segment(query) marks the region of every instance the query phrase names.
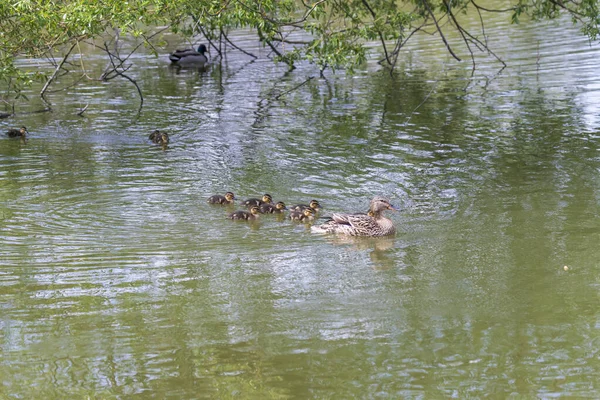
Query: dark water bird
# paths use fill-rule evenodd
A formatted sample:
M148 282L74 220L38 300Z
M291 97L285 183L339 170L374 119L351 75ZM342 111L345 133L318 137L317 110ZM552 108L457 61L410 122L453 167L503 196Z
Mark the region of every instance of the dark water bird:
M229 204L233 204L235 199L234 193L230 192L226 192L224 196L222 195L214 195L209 197L207 201L208 203L213 204L219 204L224 205Z
M208 63L208 57L204 54L207 52L207 48L204 44L200 44L197 50L190 49L177 50L168 56L172 64L179 65L193 65L202 66Z
M9 138L15 138L19 137L21 138L25 138L28 133L28 132L25 126L23 126L19 128L13 128L9 129L6 133Z
M316 212L317 212L322 208L318 201L313 199L314 200L311 200L309 204L297 204L290 207L288 208L291 210L296 210L301 211L307 208L311 208Z
M295 210L291 211L289 216L291 220L295 221L306 222L312 221L314 219L315 211L311 208L309 207L302 210Z
M234 212L229 215L229 218L235 220L254 220L258 218L260 213L260 210L258 206L252 206L249 211L238 211Z
M260 206L260 212L263 213L280 213L288 209L285 205L285 203L280 201L275 204L269 203L265 203L261 205Z
M153 143L158 144L165 146L169 143L170 139L168 134L164 132L160 132L159 130L156 130L150 134L149 138Z
M385 198L378 196L371 201L368 213L348 214L334 213L328 221L320 225L311 227L312 231L318 233L334 233L355 236L369 236L371 237L393 235L396 231L393 221L383 215L383 211L388 210L398 210Z
M256 206L260 206L264 204L270 204L273 202L272 197L270 194L264 194L261 199L253 198L248 199L242 202L241 204L247 207Z

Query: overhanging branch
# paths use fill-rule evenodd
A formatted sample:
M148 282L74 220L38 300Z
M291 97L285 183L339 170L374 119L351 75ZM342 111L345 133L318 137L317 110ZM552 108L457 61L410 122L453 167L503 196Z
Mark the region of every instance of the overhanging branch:
M428 13L431 17L436 25L437 31L440 35L446 47L451 55L458 61L462 61L453 51L445 37L442 31L434 14L429 5L427 0L421 0L421 1L425 7Z

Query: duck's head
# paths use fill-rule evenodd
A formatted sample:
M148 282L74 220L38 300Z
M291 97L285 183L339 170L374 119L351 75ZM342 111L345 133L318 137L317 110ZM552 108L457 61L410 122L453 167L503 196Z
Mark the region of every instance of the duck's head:
M314 211L312 208L307 208L303 210L303 215L306 217L311 218L309 217L314 217L315 212Z
M225 197L227 201L231 201L235 199L234 193L230 192L227 192L224 197Z
M316 210L321 208L321 207L318 201L313 199L313 200L310 201L309 205L312 209Z
M272 196L269 194L264 194L262 197L262 201L266 203L272 203Z
M252 215L256 215L260 214L260 208L257 206L252 206L249 211Z
M397 211L398 209L389 202L389 200L383 197L377 196L371 201L370 205L369 214L377 214L385 210L390 210Z
M208 51L207 47L203 44L200 44L197 51L198 53L203 54Z
M275 204L275 208L278 210L285 210L287 209L284 203L284 202L279 201L281 202L279 202Z
M24 137L28 132L25 126L21 126L19 130L20 134Z

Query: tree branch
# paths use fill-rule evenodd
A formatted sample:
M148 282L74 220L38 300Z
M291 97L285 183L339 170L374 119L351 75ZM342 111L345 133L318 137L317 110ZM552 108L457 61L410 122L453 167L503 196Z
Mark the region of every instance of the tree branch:
M105 50L109 55L109 60L113 67L113 72L117 75L122 77L128 80L135 85L136 88L140 97L140 105L138 110L138 114L140 112L143 106L144 99L143 96L142 92L139 86L136 81L127 75L120 71L118 69L113 60L113 56L112 55L109 51L106 43L105 44ZM119 59L121 66L123 61Z
M569 8L562 3L562 2L554 0L549 0L550 2L551 3L567 11L568 12L575 18L580 22L583 22L582 19L585 15Z
M230 40L223 30L221 28L221 33L225 39L225 41L231 45L234 48L251 57L256 58L254 59L259 58L253 54L246 51L242 49L230 41Z
M384 51L385 57L385 58L390 65L392 64L391 63L385 41L382 33L378 29L378 34ZM370 13L374 21L376 20L376 15L374 11L372 9L367 1L368 0L362 0L363 5L365 6Z
M395 68L399 54L399 53L401 49L415 33L419 31L426 25L427 21L425 20L420 26L416 28L403 40L402 37L399 38L394 49L392 53L391 53L394 58L393 64L391 66L390 74L393 74L393 71Z
M41 98L48 104L50 103L46 100L44 96L47 90L50 85L54 80L58 74L60 70L66 61L70 54L77 44L79 42L75 41L72 45L67 52L60 63L59 63L51 77L48 80L45 84L40 93Z
M473 69L475 69L475 60L474 55L469 44L469 40L477 46L480 46L484 49L490 54L491 54L500 62L505 66L506 66L505 62L501 59L484 43L471 34L465 29L464 29L456 19L453 12L452 12L450 4L448 4L447 0L442 0L447 9L448 14L455 27L457 28L471 55L473 65Z
M450 46L442 32L437 20L436 19L434 14L429 5L427 0L421 0L423 4L432 18L441 37L448 50L453 57L458 61L462 61L453 51Z
M513 7L505 9L491 9L480 6L477 4L476 4L474 0L471 0L471 2L478 10L482 10L487 12L491 12L502 13L516 10L519 7Z

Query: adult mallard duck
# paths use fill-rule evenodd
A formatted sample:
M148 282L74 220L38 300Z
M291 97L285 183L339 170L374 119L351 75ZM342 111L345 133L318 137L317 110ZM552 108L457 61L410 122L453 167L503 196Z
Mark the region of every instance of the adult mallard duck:
M280 201L275 204L267 203L261 204L260 209L261 213L280 213L287 209L287 208L284 203Z
M226 192L224 196L222 195L214 195L209 197L207 201L208 203L213 204L219 204L224 205L229 204L233 204L235 199L234 193L230 192Z
M6 133L9 138L16 138L18 137L25 138L28 133L28 132L25 126L23 126L19 128L13 128L9 129Z
M241 204L247 207L255 206L259 206L259 207L264 204L272 204L273 200L272 201L272 196L269 194L264 194L261 199L253 198L248 199L242 202Z
M300 211L301 210L295 210L291 211L289 216L291 220L296 221L304 222L313 221L315 212L312 208L308 207Z
M260 210L258 206L252 206L249 211L238 211L234 212L229 215L229 218L235 220L254 220L258 218L260 213Z
M164 132L160 132L159 130L156 130L150 134L149 138L153 143L158 144L165 146L168 144L170 139L168 134Z
M177 50L173 53L168 56L172 64L179 65L195 65L202 66L208 62L208 57L204 54L207 52L207 48L203 43L198 47L197 51L192 49Z
M309 204L298 204L294 205L289 208L291 210L296 210L301 211L307 208L311 208L316 212L317 212L322 208L318 201L313 199L314 200L311 200Z
M340 214L334 213L328 221L321 225L313 226L311 230L318 233L336 233L354 236L369 236L371 237L393 235L396 231L393 221L387 218L383 215L383 211L388 210L398 210L394 206L390 204L389 200L385 198L377 196L371 201L369 210L366 214L362 213L356 214Z

